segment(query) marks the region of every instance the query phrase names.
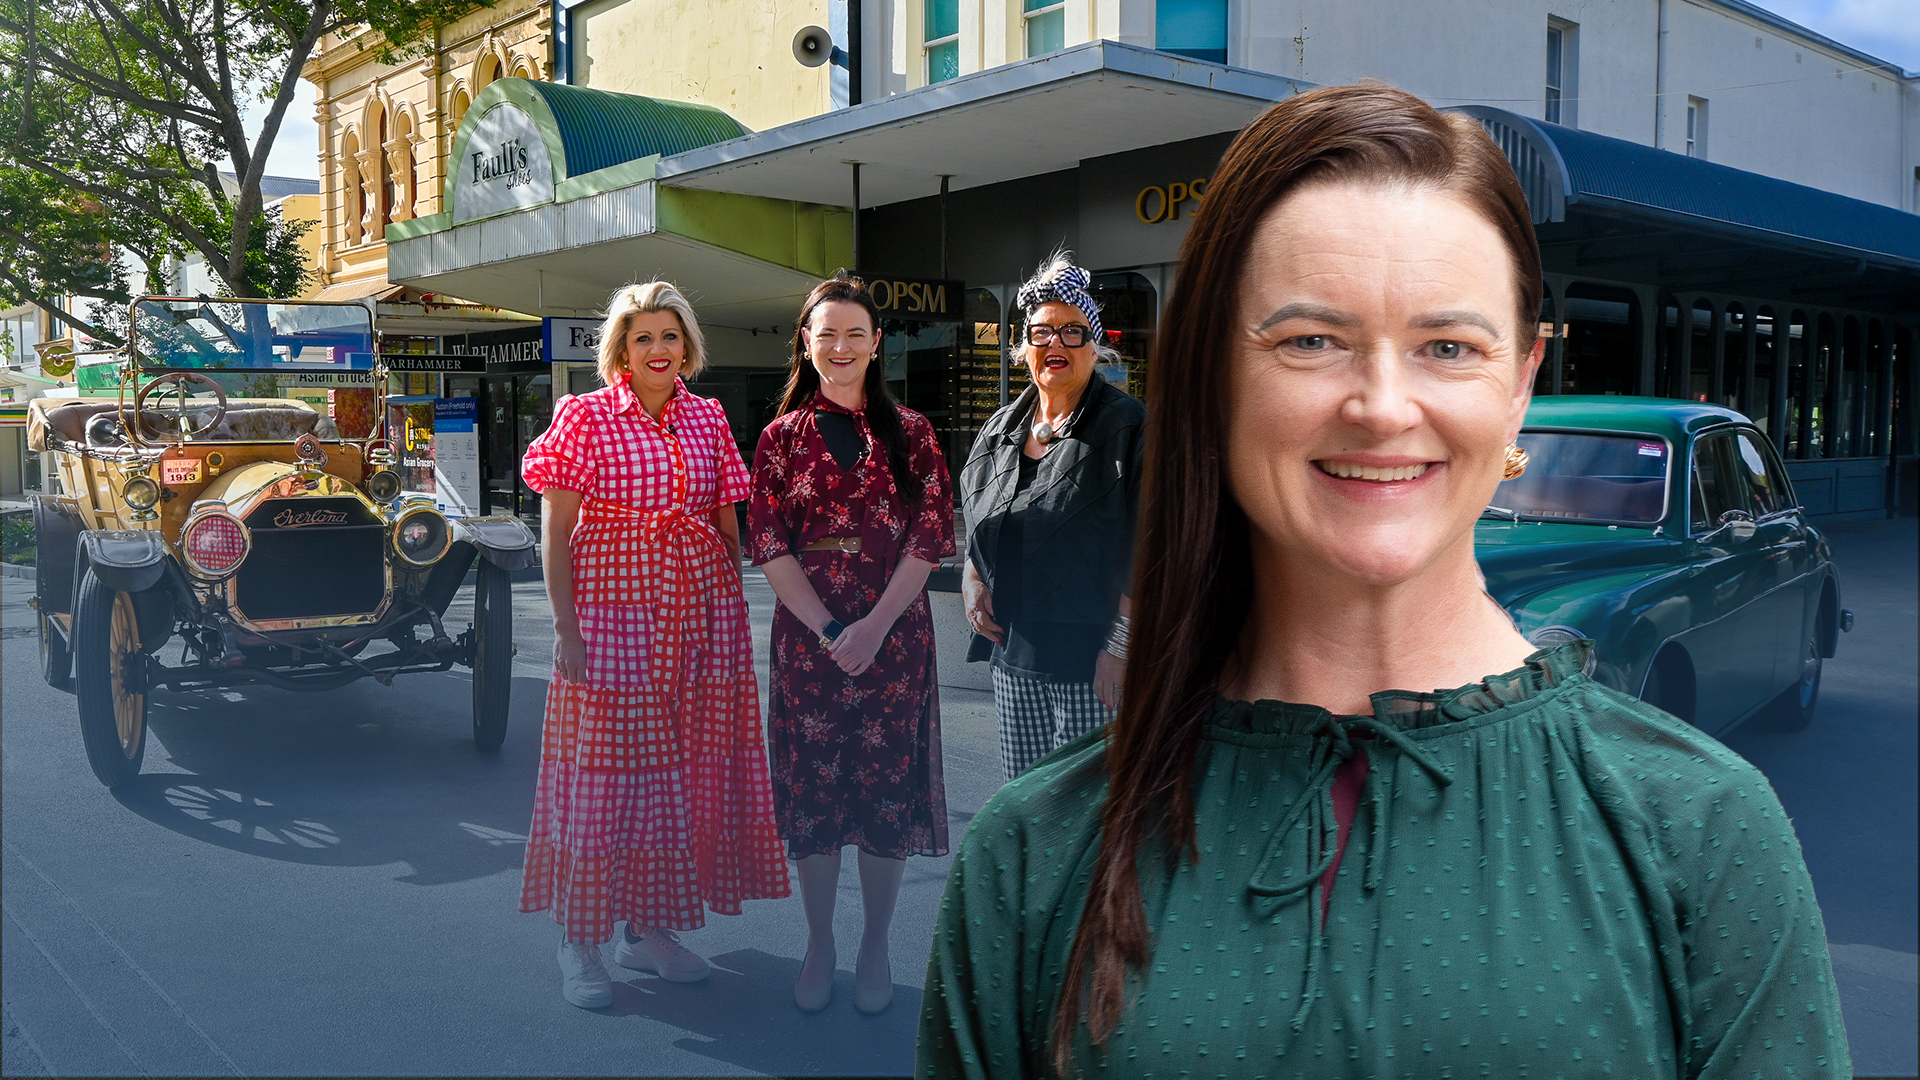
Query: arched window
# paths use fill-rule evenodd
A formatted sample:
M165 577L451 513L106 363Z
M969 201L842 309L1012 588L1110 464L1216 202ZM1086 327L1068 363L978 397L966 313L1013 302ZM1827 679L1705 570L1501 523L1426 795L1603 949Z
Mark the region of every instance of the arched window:
M516 55L513 59L510 74L514 77L532 79L536 78L531 62L527 57Z
M1566 287L1563 316L1567 336L1562 349L1562 392L1570 394L1635 394L1640 345L1641 306L1637 295L1629 289L1576 282Z
M490 51L483 53L476 63L472 83L473 94L477 96L484 88L500 76L501 67L499 58Z
M364 200L360 158L360 146L357 133L350 129L342 137L339 159L341 171L341 201L345 245L359 244L363 233Z
M390 138L390 126L384 105L376 100L368 106L367 131L370 140L360 155L365 205L363 220L364 241L371 243L382 240L391 209L390 172L385 148Z
M466 87L463 85L456 88L451 96L448 111L449 120L447 130L449 141L458 128L471 104L471 96Z
M1715 399L1716 403L1745 413L1750 409L1747 361L1751 339L1751 322L1743 305L1737 302L1730 302L1725 306L1722 325L1723 329L1720 356L1720 380Z

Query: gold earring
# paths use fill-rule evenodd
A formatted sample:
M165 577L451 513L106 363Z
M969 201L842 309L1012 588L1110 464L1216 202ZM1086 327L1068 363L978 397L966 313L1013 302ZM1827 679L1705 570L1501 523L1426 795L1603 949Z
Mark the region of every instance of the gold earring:
M1503 480L1511 480L1519 478L1525 471L1530 461L1527 451L1518 447L1517 444L1511 444L1506 448L1503 475Z

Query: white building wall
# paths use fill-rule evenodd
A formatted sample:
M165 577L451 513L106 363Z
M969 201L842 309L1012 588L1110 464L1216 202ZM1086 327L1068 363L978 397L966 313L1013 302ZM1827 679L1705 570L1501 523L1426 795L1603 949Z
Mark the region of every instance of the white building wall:
M1551 18L1574 25L1567 118L1584 130L1681 152L1688 96L1708 100L1708 160L1912 212L1920 198L1920 91L1915 81L1708 0L1228 0L1228 58L1231 65L1329 85L1376 77L1442 106L1484 103L1536 118L1544 117L1547 27ZM961 0L962 74L1022 58L1020 0ZM1155 26L1155 0L1067 0L1067 46L1103 37L1151 47ZM878 0L891 17L888 38L907 52L889 61L886 93L924 84L925 62L917 32L919 0ZM1665 73L1660 73L1662 5L1666 10ZM914 33L899 34L898 22L906 21Z

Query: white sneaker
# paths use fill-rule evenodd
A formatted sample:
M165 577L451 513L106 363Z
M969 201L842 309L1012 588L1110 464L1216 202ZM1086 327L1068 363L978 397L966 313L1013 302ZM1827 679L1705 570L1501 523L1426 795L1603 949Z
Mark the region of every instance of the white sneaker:
M598 946L578 944L563 940L558 951L558 960L562 974L562 995L570 1004L587 1009L605 1008L613 1002L611 979L604 966Z
M616 949L615 960L621 966L655 973L665 980L680 983L696 982L709 977L710 969L708 962L681 944L675 931L662 928L651 928L640 933L638 941L631 940L623 933Z

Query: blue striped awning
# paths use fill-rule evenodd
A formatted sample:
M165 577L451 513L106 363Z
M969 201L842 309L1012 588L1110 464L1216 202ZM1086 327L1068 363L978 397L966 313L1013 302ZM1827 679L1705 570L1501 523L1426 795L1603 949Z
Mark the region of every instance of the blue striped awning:
M1528 197L1535 225L1566 220L1568 206L1613 212L1893 267L1920 268L1920 215L1627 141L1532 119L1483 105L1453 109L1477 118L1512 163Z

